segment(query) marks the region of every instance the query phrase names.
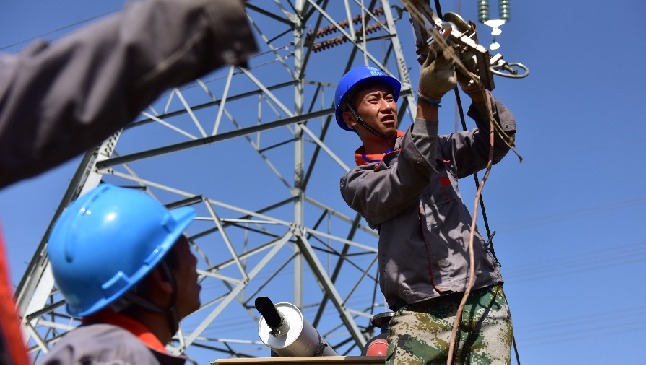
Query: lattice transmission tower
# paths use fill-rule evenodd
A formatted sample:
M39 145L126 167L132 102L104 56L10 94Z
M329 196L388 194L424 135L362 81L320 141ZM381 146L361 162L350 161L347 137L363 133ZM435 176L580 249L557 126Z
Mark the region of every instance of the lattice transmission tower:
M292 302L339 354L358 355L363 344L371 337L370 316L387 310L377 284L376 233L341 200L338 179L354 164L353 151L360 143L357 135L339 130L334 118L333 99L337 80L350 68L367 63L382 68L403 82L399 116L406 129L414 103L405 55L414 62L411 28L399 2L384 0L249 0L246 8L262 51L249 61L249 68L226 67L181 88L170 90L144 111L137 120L85 154L53 218L52 223L69 202L102 181L143 190L170 207L193 206L199 215L186 232L199 259L198 270L202 288L202 307L183 321L179 332L170 345L171 352L182 353L195 363L219 358L269 356L269 349L260 342L258 331L259 314L253 306L256 296L267 296L275 302ZM55 287L45 254L50 224L18 286L16 295L32 357L37 358L80 321L65 312L62 297ZM404 34L408 45L402 43L398 34Z

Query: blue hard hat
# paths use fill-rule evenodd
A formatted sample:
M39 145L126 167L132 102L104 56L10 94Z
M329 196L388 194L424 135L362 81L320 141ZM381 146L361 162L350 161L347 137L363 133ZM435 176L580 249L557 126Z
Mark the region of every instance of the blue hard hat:
M97 312L115 301L133 287L151 271L171 248L196 215L192 207L185 207L169 210L160 203L142 191L118 187L110 184L102 184L81 197L68 206L57 221L49 238L47 250L54 278L58 288L65 298L68 314L81 317Z
M343 129L347 131L353 131L353 129L348 127L343 120L342 115L343 105L348 94L352 89L367 82L374 81L382 82L393 89L394 100L397 101L399 97L401 86L400 82L396 79L388 75L378 68L367 66L360 66L351 70L343 76L337 86L335 94L335 112L338 125Z

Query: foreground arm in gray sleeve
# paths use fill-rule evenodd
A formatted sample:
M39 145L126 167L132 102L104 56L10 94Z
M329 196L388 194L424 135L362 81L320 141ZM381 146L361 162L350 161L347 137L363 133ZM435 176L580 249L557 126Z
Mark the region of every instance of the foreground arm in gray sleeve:
M130 2L120 13L107 17L52 44L39 41L18 54L0 55L0 188L26 178L31 177L68 160L100 142L130 122L166 89L179 86L224 65L245 66L248 58L258 49L241 0L146 0Z

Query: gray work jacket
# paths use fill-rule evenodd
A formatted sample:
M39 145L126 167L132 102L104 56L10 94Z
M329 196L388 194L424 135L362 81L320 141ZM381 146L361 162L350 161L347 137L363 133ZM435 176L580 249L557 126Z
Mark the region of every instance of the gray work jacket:
M156 351L147 347L142 341L125 329L109 324L93 324L78 327L63 336L43 359L39 361L38 365L81 364L89 365L96 364L120 364L143 365L183 365L186 361L185 357L176 356Z
M107 17L52 44L37 42L18 54L0 54L0 188L37 174L70 159L103 140L130 122L166 89L179 86L224 65L245 65L247 58L258 50L241 0L146 0L128 2L123 11Z
M436 122L416 120L404 136L397 139L394 152L385 154L381 161L360 165L341 178L340 186L341 192L347 204L363 216L370 226L379 230L378 253L378 265L382 292L392 309L404 303L413 303L452 293L464 291L467 283L469 263L467 251L472 217L458 192L458 179L472 174L486 167L489 151L489 119L484 104L470 106L468 115L476 121L477 128L470 131L438 136ZM475 272L475 289L503 282L498 264L487 248L485 240L476 229L474 240ZM514 137L516 127L513 115L503 104L494 99L493 114L505 132ZM493 163L500 161L511 148L496 134Z

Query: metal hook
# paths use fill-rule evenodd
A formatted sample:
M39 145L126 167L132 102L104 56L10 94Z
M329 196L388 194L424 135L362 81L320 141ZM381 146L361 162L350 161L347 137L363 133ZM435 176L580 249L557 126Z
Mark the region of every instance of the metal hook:
M529 75L529 68L521 63L505 63L503 64L499 64L490 66L490 71L497 75L509 78L523 78ZM522 70L521 74L518 70Z

